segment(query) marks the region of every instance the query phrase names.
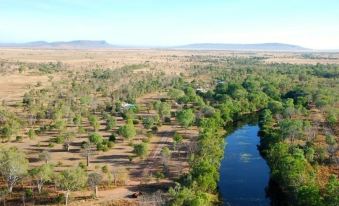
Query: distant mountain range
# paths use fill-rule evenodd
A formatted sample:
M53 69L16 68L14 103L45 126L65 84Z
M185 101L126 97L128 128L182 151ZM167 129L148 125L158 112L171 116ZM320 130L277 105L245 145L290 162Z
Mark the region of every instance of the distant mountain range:
M110 44L105 41L101 41L81 40L77 40L73 41L69 41L67 42L63 41L53 42L40 41L24 43L5 43L1 44L0 42L0 47L13 48L36 48L65 49L86 49L107 48L116 48L116 46Z
M191 50L217 50L240 51L310 51L311 49L306 48L296 45L277 43L248 44L233 44L211 43L203 43L183 45L171 47L149 47L127 46L123 46L112 45L104 41L78 40L74 41L70 41L66 42L64 41L52 42L40 41L24 43L0 43L0 47L5 48L35 48L58 49L103 49L126 48L153 48L168 49Z
M241 51L309 51L310 49L302 47L297 45L278 43L271 43L251 44L230 44L214 43L216 44L210 43L203 43L199 44L193 44L185 45L177 47L175 47L179 49L200 50L220 50Z

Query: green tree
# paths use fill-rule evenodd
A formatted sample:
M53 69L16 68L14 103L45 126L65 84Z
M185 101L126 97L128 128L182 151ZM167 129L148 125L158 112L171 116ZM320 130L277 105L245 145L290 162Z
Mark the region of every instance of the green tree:
M162 102L158 111L159 114L162 119L164 117L170 115L171 107L168 103L164 102Z
M0 131L0 133L2 141L3 143L5 140L9 141L13 134L13 132L12 128L8 125L6 125L2 127Z
M159 111L161 106L161 101L158 100L153 102L153 106L154 110Z
M39 166L35 168L30 171L30 174L33 180L37 185L38 190L39 194L42 192L42 188L45 183L52 180L52 178L54 174L53 170L53 166L49 164L46 164Z
M100 124L98 120L97 116L93 115L90 115L88 118L90 125L93 127L94 131L98 131L98 130L100 126Z
M75 124L77 127L81 126L82 122L82 118L81 114L76 114L74 118L73 119L74 126Z
M152 117L146 117L144 118L143 119L143 124L146 129L149 129L153 127L154 125L154 118Z
M147 143L142 143L134 145L134 148L133 152L139 157L144 158L148 155L149 151L149 147Z
M89 141L92 143L98 145L96 144L101 144L103 141L103 139L101 135L97 133L92 133L89 137Z
M28 133L27 133L29 138L32 139L34 139L36 137L36 133L35 133L34 129L29 129Z
M195 119L195 115L191 109L185 109L178 112L177 116L177 120L181 126L182 126L187 129L190 125L191 126Z
M106 121L106 130L108 130L108 131L113 129L116 125L116 119L112 116L108 115L110 116L107 116Z
M136 130L133 124L133 122L130 118L125 125L119 128L119 134L123 136L124 138L128 139L132 139L136 134Z
M173 137L173 146L175 151L177 149L177 145L181 144L183 141L183 136L176 132Z
M281 131L282 137L285 138L289 138L292 144L294 143L295 139L298 139L302 137L303 135L303 124L302 120L298 120L284 119L279 124Z
M325 189L325 193L324 197L325 203L326 206L335 206L339 205L339 182L335 175L331 175L329 178L328 182Z
M302 187L298 189L298 201L300 205L315 206L319 206L323 205L323 202L321 197L320 192L318 187L314 185L309 185L311 186L302 186Z
M185 95L184 91L183 91L179 89L175 89L173 88L169 90L168 95L169 97L175 100L176 100L184 96Z
M334 127L336 124L338 120L337 121L337 117L334 113L330 113L327 117L327 120L331 127Z
M19 180L27 174L28 170L28 161L24 153L15 148L11 147L12 148L0 148L0 172L1 174L4 178L7 183L8 187L8 192L11 193L14 186Z
M4 140L8 140L12 139L10 138L17 134L21 127L21 123L17 120L12 118L10 118L5 124L2 128L0 126L0 137Z
M86 172L81 168L79 167L73 169L69 169L62 171L58 177L57 183L58 181L58 185L65 193L66 205L68 205L68 203L69 195L70 191L75 191L85 187L88 179Z

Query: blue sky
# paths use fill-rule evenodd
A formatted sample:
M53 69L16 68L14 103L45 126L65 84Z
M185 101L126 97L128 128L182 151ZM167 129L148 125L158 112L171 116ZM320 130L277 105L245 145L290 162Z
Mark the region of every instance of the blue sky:
M106 40L112 44L131 45L167 46L194 43L249 43L278 42L296 44L315 49L339 49L339 0L333 0L204 0L83 0L0 0L0 42L22 42L43 40L48 41L63 41L83 39L94 40Z

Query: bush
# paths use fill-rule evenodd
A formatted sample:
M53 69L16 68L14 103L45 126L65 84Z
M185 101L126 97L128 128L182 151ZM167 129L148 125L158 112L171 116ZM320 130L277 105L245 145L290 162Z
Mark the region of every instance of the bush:
M83 162L79 162L78 166L84 170L87 170L87 165Z
M150 141L150 139L148 138L143 138L142 141L144 143L149 143Z
M65 198L64 194L60 193L62 194L58 194L55 198L53 202L59 204L60 203L64 203L65 202Z
M138 156L142 158L144 158L148 155L149 151L149 147L147 143L140 143L142 144L138 144L134 145L134 149L133 152Z
M97 133L92 133L89 137L89 141L95 144L101 144L103 141L103 139L101 135Z
M146 133L146 137L149 138L149 139L153 137L153 133L149 131Z
M82 141L81 144L81 148L84 149L85 149L85 147L87 143L86 141Z
M154 178L160 179L164 179L165 177L164 173L163 173L159 171L158 171L156 172L155 172L154 176L156 177Z
M158 132L158 128L159 127L156 126L152 127L153 134L154 133Z
M129 161L132 162L133 158L133 156L129 155L131 156L128 156Z
M114 143L109 141L107 144L108 149L109 148L113 148L114 147Z
M165 117L164 120L165 123L171 123L171 118L169 117Z
M106 144L101 143L97 144L97 150L100 151L107 152L109 149L107 145L107 144Z
M125 123L125 125L120 127L119 130L119 134L121 134L124 138L128 139L132 139L136 134L136 130L132 121L130 120L128 120L126 125Z
M109 166L105 165L104 166L103 165L101 169L103 173L107 174L108 172L108 167Z
M35 139L36 135L36 132L32 129L31 128L28 132L28 137L31 139Z
M109 137L109 141L111 142L115 142L116 140L116 136L113 132Z
M23 138L22 136L16 136L16 141L18 142L22 142Z
M63 144L64 142L65 141L63 136L61 135L60 135L54 139L54 142L58 144Z
M135 119L134 118L133 123L135 125L140 123L140 121L136 119Z
M29 189L26 189L25 192L25 196L28 198L32 198L33 196L33 191L30 187Z
M79 126L78 129L78 133L83 134L86 132L85 128L81 126Z
M145 129L151 129L149 128L153 127L154 123L154 118L152 117L145 117L143 120L143 124Z

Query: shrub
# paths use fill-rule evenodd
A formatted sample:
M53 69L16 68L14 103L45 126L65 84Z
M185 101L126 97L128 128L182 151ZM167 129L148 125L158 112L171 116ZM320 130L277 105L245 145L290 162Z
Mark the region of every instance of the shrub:
M89 137L89 141L95 144L101 144L103 140L101 135L97 133L92 133Z
M18 142L22 142L23 138L22 136L16 136L16 141Z
M147 143L140 143L142 144L138 144L134 145L134 149L133 152L138 156L142 158L145 158L147 156L149 152L149 148Z
M116 136L113 132L109 137L109 141L111 142L115 142L116 140Z
M156 126L152 127L153 134L154 133L158 132L158 128L159 127Z
M101 169L103 173L107 174L108 172L108 167L109 166L105 165L104 166L103 165Z
M79 162L78 166L84 170L87 170L87 165L83 162Z
M165 117L164 120L165 123L171 123L171 118L169 117Z
M54 140L55 143L59 144L63 144L65 140L63 136L62 135L58 135L60 136L57 136Z
M135 125L140 123L139 120L135 119L134 118L133 123Z

